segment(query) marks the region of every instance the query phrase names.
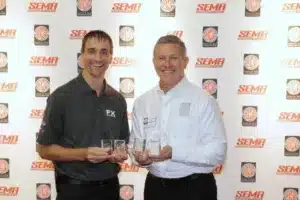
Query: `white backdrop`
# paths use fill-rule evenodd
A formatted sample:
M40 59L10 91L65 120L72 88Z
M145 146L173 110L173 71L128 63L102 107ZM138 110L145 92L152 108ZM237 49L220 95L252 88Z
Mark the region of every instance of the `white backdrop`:
M107 31L112 37L114 44L114 61L107 75L108 82L123 93L127 100L129 117L134 99L157 83L157 78L151 61L153 46L159 37L166 34L175 34L181 37L186 44L190 61L186 72L189 79L200 85L217 98L222 110L228 134L228 156L225 166L217 169L216 176L220 200L241 199L253 199L277 200L285 198L291 200L297 198L300 182L299 142L300 132L300 70L300 1L276 0L227 0L176 0L150 1L140 0L120 1L104 0L81 0L77 8L77 1L32 0L0 0L0 199L55 199L55 187L51 162L39 159L35 152L35 140L46 103L47 96L59 86L78 75L77 57L80 50L82 36L89 30L100 29ZM129 164L122 164L123 171L119 174L122 187L121 198L126 199L142 200L143 187L146 171Z

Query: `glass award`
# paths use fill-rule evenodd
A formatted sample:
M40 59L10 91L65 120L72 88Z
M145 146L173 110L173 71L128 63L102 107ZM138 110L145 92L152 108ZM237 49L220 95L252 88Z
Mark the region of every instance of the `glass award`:
M145 149L145 140L137 138L135 138L134 141L134 152L143 152Z
M126 154L126 145L125 140L114 140L114 151L118 152L116 153Z
M101 148L105 148L111 150L112 150L112 140L110 139L102 139L101 142Z
M152 156L159 156L160 154L161 147L160 140L161 139L150 139L148 142L148 147L149 155Z

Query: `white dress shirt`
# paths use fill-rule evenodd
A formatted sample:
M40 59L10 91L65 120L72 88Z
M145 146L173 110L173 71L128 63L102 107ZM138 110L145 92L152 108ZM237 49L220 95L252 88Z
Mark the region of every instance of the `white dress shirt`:
M138 97L134 103L133 110L132 129L129 144L129 148L133 148L135 138L148 140L160 137L161 147L169 144L172 148L172 158L162 162L156 162L147 167L153 175L164 178L181 178L196 173L209 173L213 171L214 167L218 164L223 164L226 156L227 146L227 141L223 121L219 107L215 99L209 95L200 87L190 82L184 77L177 85L165 94L158 86Z

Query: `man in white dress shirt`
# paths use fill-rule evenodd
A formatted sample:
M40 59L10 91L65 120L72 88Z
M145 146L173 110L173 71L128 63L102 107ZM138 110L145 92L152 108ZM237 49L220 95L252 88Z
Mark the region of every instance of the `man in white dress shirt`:
M209 95L200 87L189 82L185 76L184 71L187 66L189 60L186 54L186 48L184 43L178 37L171 35L160 37L155 45L153 55L153 62L156 71L160 79L159 84L136 99L133 109L132 131L128 148L135 149L133 160L141 166L146 167L149 171L146 178L144 193L144 200L165 200L169 199L176 200L217 200L217 188L215 179L212 172L217 164L223 164L225 160L227 148L227 143L224 125L219 107L215 99ZM144 151L137 149L138 141L146 140L146 147ZM161 145L161 151L155 154L155 146Z

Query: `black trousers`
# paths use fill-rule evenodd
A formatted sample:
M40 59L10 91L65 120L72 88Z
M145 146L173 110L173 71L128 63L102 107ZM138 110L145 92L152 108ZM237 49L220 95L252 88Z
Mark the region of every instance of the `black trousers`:
M205 174L194 174L187 177L175 179L166 179L160 178L148 173L145 184L144 195L144 200L165 200L169 199L176 200L217 200L217 188L215 179L213 173Z
M119 180L117 176L113 178L102 181L96 181L90 182L73 179L70 178L65 176L60 176L62 177L56 177L56 187L57 195L56 200L119 200Z

